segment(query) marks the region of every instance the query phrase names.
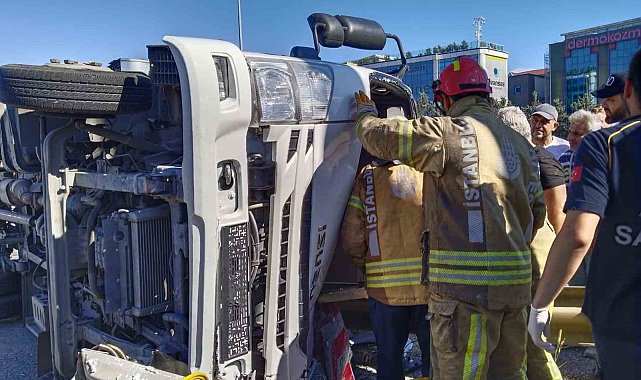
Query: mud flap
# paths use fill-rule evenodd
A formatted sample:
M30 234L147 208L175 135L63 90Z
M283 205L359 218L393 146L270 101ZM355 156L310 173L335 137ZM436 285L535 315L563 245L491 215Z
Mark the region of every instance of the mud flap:
M51 344L50 333L45 331L38 333L37 340L37 376L41 377L53 371L52 355L51 350Z

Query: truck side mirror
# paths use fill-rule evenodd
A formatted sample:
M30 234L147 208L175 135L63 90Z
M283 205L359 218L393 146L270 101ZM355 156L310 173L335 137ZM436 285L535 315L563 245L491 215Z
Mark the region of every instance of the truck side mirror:
M349 16L340 15L334 16L322 13L314 13L307 18L308 23L313 33L314 42L314 46L317 52L320 52L320 45L331 48L346 46L359 49L370 50L382 50L385 46L387 38L394 39L397 43L400 54L401 62L401 66L395 71L390 73L401 79L407 71L409 69L400 39L396 35L386 33L380 24L372 20Z
M386 35L381 25L375 21L351 16L337 15L336 18L342 26L344 31L344 40L343 45L354 48L368 50L381 50L385 47L386 41Z
M344 41L344 32L342 24L338 20L337 18L328 14L320 13L315 13L306 18L314 36L314 42L317 53L320 49L319 44L325 47L335 48L343 46Z

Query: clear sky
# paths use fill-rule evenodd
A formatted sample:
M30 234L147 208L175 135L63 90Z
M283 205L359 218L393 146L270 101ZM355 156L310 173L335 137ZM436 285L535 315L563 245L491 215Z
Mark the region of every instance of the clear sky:
M287 55L293 45L313 46L311 34L306 21L308 15L315 12L350 15L373 19L379 22L387 32L397 34L402 40L406 51L474 39L473 18L483 16L486 20L482 39L502 44L510 54L509 69L543 68L543 57L549 43L562 40L561 33L633 18L641 17L640 0L589 1L585 0L542 0L523 2L504 0L471 1L451 0L434 1L376 0L242 0L243 30L245 50ZM42 64L52 58L107 62L118 57L146 58L146 44L160 44L163 35L178 35L222 39L238 43L236 7L236 0L110 0L106 1L70 0L2 0L0 11L0 64L15 63ZM374 53L347 48L321 50L321 58L340 62L365 56ZM385 51L394 55L396 45L390 40Z

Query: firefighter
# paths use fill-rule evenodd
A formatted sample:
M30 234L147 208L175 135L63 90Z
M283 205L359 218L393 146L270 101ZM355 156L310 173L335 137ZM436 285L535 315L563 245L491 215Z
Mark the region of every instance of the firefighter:
M356 94L356 130L365 149L384 159L398 159L424 173L425 252L427 257L427 282L430 293L429 308L432 344L431 361L434 378L438 380L457 379L525 379L526 355L526 306L531 297L531 261L529 247L533 233L543 225L545 218L545 205L540 183L537 157L532 147L520 136L497 118L489 102L490 86L486 72L471 57L460 57L445 68L433 86L436 101L447 117L423 117L414 120L402 121L378 118L375 104L362 92Z
M430 367L429 344L429 323L426 318L429 294L426 287L421 283L421 263L420 238L423 222L422 199L422 174L407 166L389 162L380 166L373 164L365 166L356 179L345 213L341 234L343 248L365 275L370 319L376 340L378 356L377 379L404 380L403 352L412 324L416 332L422 356L422 376L428 376Z

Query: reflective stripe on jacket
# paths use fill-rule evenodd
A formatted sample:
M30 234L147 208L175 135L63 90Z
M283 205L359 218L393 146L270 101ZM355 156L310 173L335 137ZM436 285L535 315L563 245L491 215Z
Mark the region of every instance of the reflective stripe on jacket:
M364 148L376 156L387 159L397 159L425 173L424 182L425 227L429 230L429 266L428 281L430 290L489 308L519 307L530 303L531 263L529 247L534 232L542 226L545 216L545 205L539 178L538 162L534 149L524 138L501 122L495 115L488 101L480 96L468 96L455 102L446 117L427 117L406 121L376 118L373 114L357 115L357 130Z
M341 231L341 238L344 251L349 254L366 276L366 287L369 296L383 303L391 305L415 305L426 304L429 297L426 285L421 284L421 261L420 238L423 227L422 194L422 180L423 174L407 166L390 164L381 166L366 165L356 179L355 184L347 206Z

